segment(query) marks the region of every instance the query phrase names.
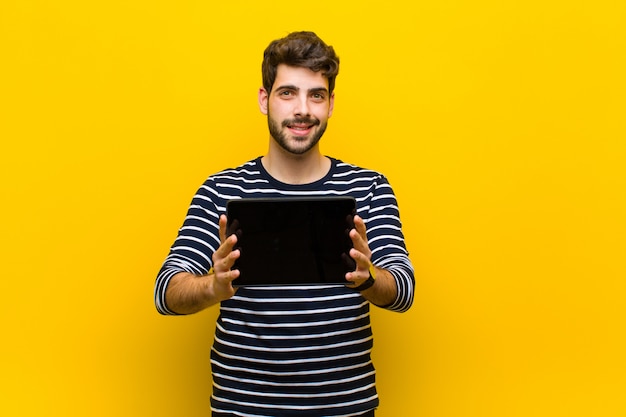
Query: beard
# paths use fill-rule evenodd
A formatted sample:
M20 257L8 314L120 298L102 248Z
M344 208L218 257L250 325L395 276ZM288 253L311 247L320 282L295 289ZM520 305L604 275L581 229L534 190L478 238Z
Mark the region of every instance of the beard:
M273 119L268 111L268 126L270 134L281 147L288 152L296 155L300 155L304 154L310 150L319 142L327 127L327 122L322 123L319 119L309 118L301 118L285 120L281 123ZM290 125L305 124L313 126L317 126L317 130L311 132L308 136L298 137L293 136L290 138L287 132L283 129Z

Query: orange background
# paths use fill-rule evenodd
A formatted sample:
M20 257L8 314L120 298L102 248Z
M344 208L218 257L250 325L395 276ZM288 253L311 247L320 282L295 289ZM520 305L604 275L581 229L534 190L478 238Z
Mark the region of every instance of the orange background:
M153 281L195 191L208 174L263 154L267 145L266 121L257 108L261 53L269 41L294 30L313 30L336 48L343 62L336 90L335 111L322 145L324 153L386 173L399 199L409 249L418 274L414 309L402 315L376 310L373 315L381 417L626 416L626 306L626 130L625 126L626 18L624 2L508 1L355 2L294 4L286 1L222 3L199 1L10 1L0 4L0 176L2 183L2 325L0 414L10 416L207 416L210 391L209 354L216 309L187 317L161 317L152 302Z

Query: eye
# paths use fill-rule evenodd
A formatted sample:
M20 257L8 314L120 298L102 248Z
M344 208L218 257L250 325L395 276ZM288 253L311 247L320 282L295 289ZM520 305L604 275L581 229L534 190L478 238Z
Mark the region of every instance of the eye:
M325 99L325 95L322 93L313 93L311 97L312 97L313 100L318 101L324 101Z

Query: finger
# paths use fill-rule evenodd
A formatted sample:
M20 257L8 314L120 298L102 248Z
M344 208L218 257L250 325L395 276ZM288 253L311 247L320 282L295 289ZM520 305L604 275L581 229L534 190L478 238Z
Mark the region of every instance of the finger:
M223 270L226 271L230 271L234 264L236 260L237 259L238 259L240 255L240 251L238 250L232 250L232 251L228 253L226 257L222 260L221 264L223 265ZM230 236L228 240L234 240Z
M228 271L228 275L227 278L232 284L232 281L238 278L240 274L240 271L236 269Z
M363 272L369 275L370 257L363 253L353 248L350 252L350 256L355 260L356 264L355 272L359 273Z
M218 273L216 273L215 278L220 284L231 284L233 280L237 279L240 275L240 271L236 269L231 269Z
M349 235L352 241L353 248L362 253L368 258L369 260L371 256L371 252L368 243L367 238L361 235L356 228L350 231Z
M365 224L363 220L360 216L356 215L354 217L354 222L355 228L356 230L363 240L367 241L367 236L366 229L367 231Z
M350 256L354 261L356 265L354 270L345 274L345 279L351 283L347 285L354 285L359 284L366 280L369 276L370 257L363 253L353 248L349 253Z
M230 270L218 274L216 273L213 279L213 290L216 295L221 299L228 299L232 297L237 292L237 288L233 286L232 281L238 278L239 274L239 270Z
M220 242L222 243L225 241L226 237L227 219L226 215L222 214L219 219L219 232Z
M221 272L228 271L233 265L235 261L240 255L240 251L237 249L233 250L233 249L237 242L237 236L233 234L227 237L217 250L213 253L212 257L213 263L213 268L216 273Z
M233 249L236 244L238 239L236 235L232 234L227 237L224 240L216 251L215 254L217 254L220 259L227 256Z

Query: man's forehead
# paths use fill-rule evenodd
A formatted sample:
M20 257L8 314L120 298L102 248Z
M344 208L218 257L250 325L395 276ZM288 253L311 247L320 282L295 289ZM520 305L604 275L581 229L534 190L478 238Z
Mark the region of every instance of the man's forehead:
M304 67L289 66L281 63L277 68L277 73L274 85L275 89L281 86L289 86L307 90L316 89L321 89L328 90L328 78L324 76L320 70L316 72Z

